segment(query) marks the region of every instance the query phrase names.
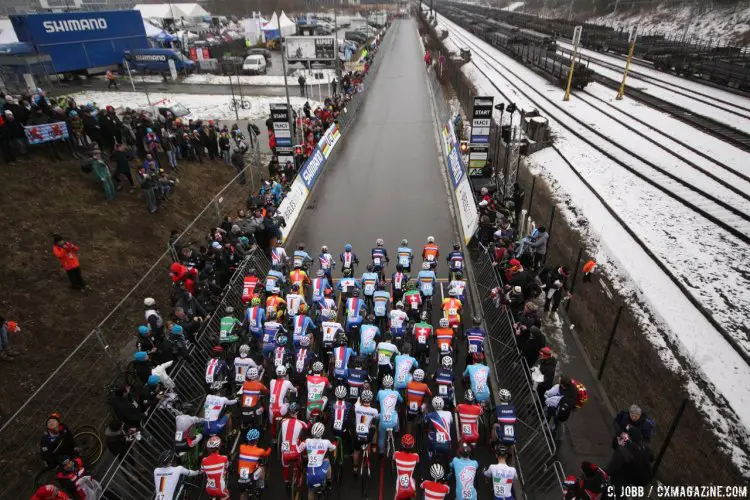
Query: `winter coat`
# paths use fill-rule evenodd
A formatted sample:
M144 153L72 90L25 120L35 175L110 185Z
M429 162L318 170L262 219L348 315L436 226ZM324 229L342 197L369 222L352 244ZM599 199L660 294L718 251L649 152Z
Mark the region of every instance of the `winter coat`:
M549 235L548 230L544 232L539 234L535 241L527 243L528 246L534 249L537 254L541 255L545 255L547 251L547 244L549 239Z
M629 427L640 427L642 438L646 443L650 442L656 427L654 421L643 412L637 422L632 422L629 415L629 410L626 409L619 412L613 422L613 427L614 435L617 436L627 431Z
M639 444L631 441L626 444L617 448L605 469L610 476L612 484L616 486L630 485L641 486L647 485L652 480L651 467L654 460L654 455L649 445L643 444Z
M552 387L556 368L557 360L555 357L550 357L548 358L539 359L537 365L540 371L544 377L544 381L539 386L543 385L545 390Z
M533 366L537 361L539 354L539 350L546 346L546 336L540 331L538 327L534 326L529 329L529 337L523 348L522 355L526 360L529 367Z

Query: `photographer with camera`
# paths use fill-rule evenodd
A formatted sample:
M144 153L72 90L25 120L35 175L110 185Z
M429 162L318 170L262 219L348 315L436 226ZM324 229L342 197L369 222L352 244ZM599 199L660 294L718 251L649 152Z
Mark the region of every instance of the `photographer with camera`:
M53 253L60 262L70 281L72 288L78 290L85 291L86 285L82 277L78 255L79 247L71 242L66 240L58 233L53 236Z
M157 184L158 180L156 172L147 170L145 167L141 167L138 171L137 175L137 179L146 197L148 211L153 214L158 210L157 199Z

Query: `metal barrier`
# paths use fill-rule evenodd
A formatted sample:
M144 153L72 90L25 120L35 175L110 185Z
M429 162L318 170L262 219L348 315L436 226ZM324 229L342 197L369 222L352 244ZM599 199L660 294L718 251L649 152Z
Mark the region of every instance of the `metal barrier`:
M106 494L114 498L139 500L153 496L153 470L157 466L157 459L165 451L173 448L175 416L170 411L158 409L149 416L141 429L142 439L133 442L123 458L114 462L103 475L101 482ZM271 266L264 253L257 248L247 259L243 261L233 276L221 303L204 328L189 351L189 360L179 362L170 375L174 382L176 391L183 402L201 402L205 398L204 383L204 373L206 364L211 355L211 350L218 338L222 313L225 307L230 306L240 309L242 305L241 299L244 279L253 267L264 276ZM193 406L202 409L202 404Z

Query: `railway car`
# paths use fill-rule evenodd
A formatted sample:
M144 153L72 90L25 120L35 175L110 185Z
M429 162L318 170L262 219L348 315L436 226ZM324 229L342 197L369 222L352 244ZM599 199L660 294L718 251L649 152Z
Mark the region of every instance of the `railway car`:
M543 47L524 45L514 45L512 51L515 58L542 71L549 79L558 83L562 88L566 88L571 63L570 52L555 50L549 50ZM580 57L575 64L571 86L578 89L583 89L593 80L594 71L589 68L589 59Z

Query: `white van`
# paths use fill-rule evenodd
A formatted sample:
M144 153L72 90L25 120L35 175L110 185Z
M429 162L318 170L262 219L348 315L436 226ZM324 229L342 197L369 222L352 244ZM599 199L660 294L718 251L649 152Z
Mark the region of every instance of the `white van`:
M245 58L242 68L244 74L265 74L267 67L265 57L262 55L257 54L255 55L250 55Z

